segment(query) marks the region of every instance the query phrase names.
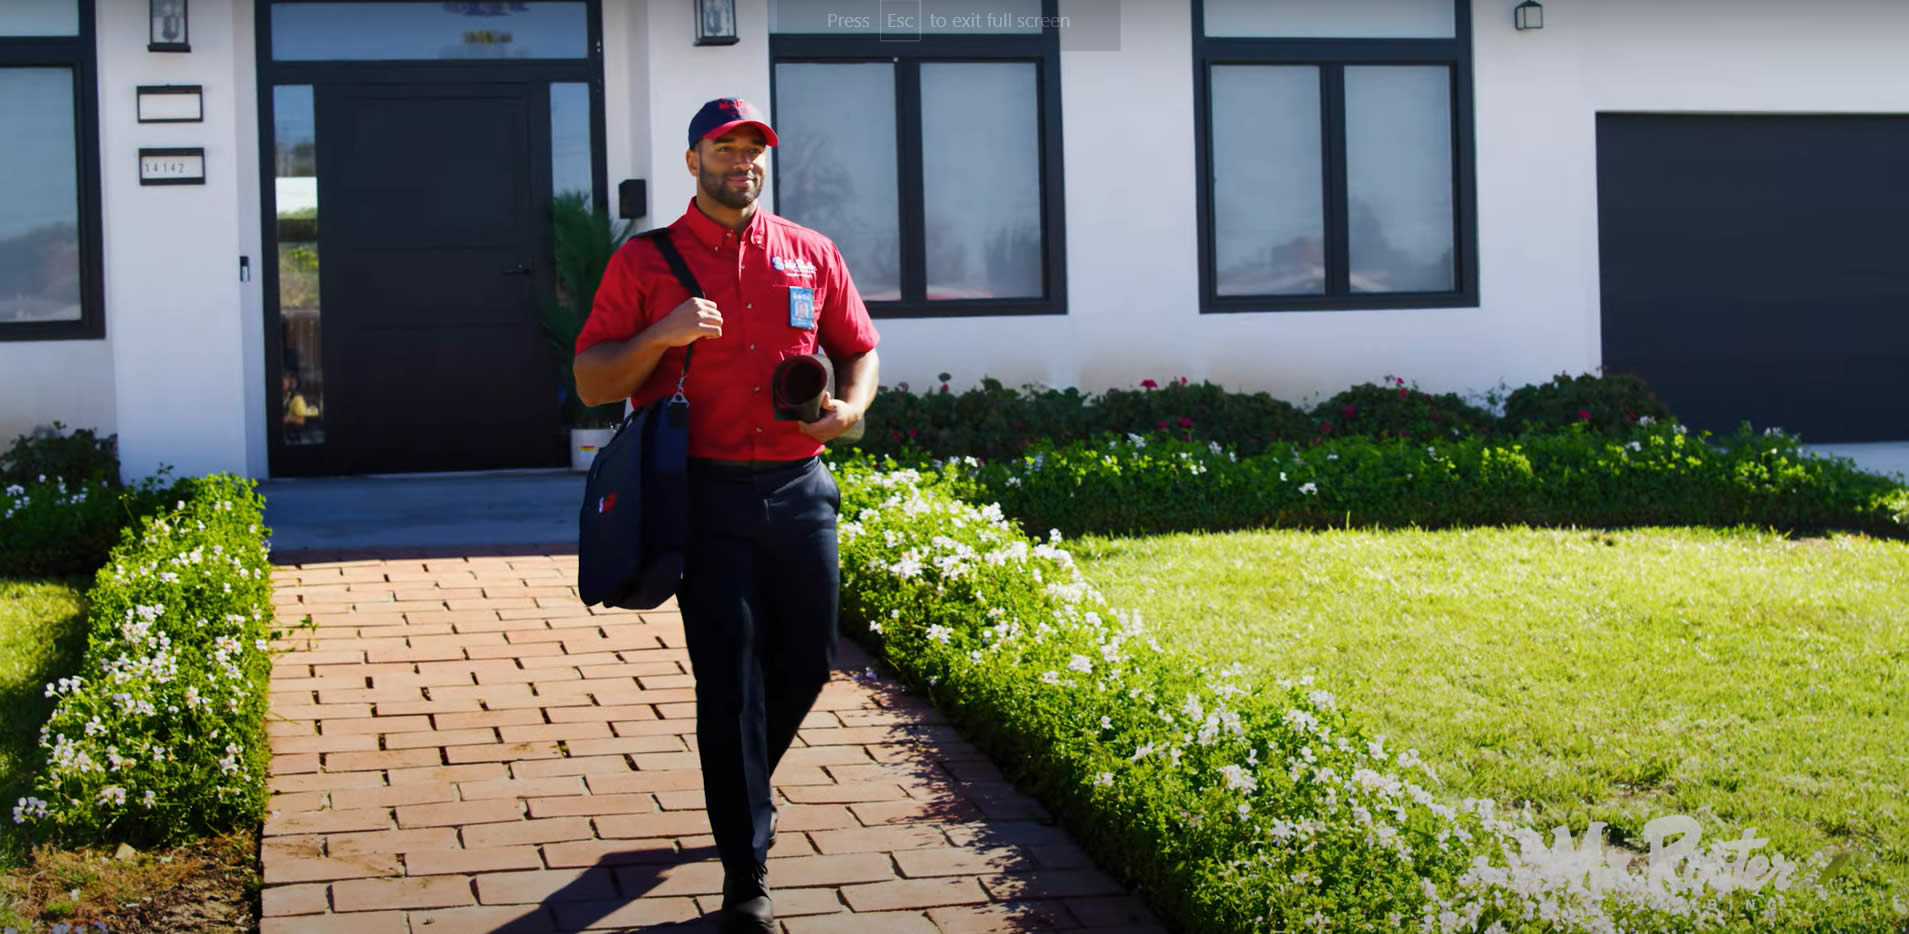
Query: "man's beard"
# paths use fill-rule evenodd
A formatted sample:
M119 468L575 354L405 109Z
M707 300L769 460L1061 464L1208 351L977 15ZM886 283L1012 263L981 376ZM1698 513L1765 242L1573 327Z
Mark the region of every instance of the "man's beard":
M702 190L714 200L728 207L736 209L746 208L758 198L759 188L753 184L747 189L740 191L730 191L727 184L729 176L699 170L699 179Z

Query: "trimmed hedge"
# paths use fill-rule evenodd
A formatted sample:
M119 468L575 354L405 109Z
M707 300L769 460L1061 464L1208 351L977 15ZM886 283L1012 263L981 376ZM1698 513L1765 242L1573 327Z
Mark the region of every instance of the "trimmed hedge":
M1541 859L1548 842L1538 832L1499 819L1490 801L1444 801L1414 751L1387 748L1326 692L1306 682L1258 683L1161 648L1137 617L1106 606L1051 535L1047 543L1030 540L994 505L979 508L955 498L973 480L954 470L931 476L858 457L836 466L844 494L841 533L844 625L953 716L1006 771L1047 805L1108 870L1138 885L1173 926L1189 931L1684 932L1888 932L1905 921L1902 904L1886 905L1877 880L1818 853L1799 865L1782 862L1762 890L1720 894L1703 886L1728 884L1719 852L1695 853L1652 895L1641 867L1607 875L1597 895L1581 884L1593 863ZM1710 840L1731 837L1705 827Z
M955 394L944 372L939 387L915 394L906 383L883 388L867 415L868 430L856 447L867 454L903 458L972 456L989 460L1021 456L1037 438L1062 446L1102 435L1169 433L1186 441L1219 443L1249 457L1271 447L1309 445L1346 437L1431 441L1504 438L1574 427L1621 433L1636 425L1673 417L1643 382L1631 376L1567 375L1510 392L1502 417L1493 411L1500 394L1491 392L1480 405L1452 393L1430 394L1396 376L1351 387L1306 409L1263 393L1230 392L1212 383L1142 380L1135 389L1117 388L1098 395L1030 386L1014 392L995 379L983 379L978 387Z
M962 476L964 494L998 503L1031 532L1054 529L1080 534L1157 534L1270 527L1434 527L1485 524L1605 527L1637 525L1754 525L1794 531L1846 530L1890 537L1909 537L1909 490L1842 460L1807 455L1795 439L1779 432L1749 433L1718 440L1660 422L1612 438L1582 428L1501 441L1467 440L1432 444L1352 438L1240 457L1214 443L1202 445L1160 435L1066 445L1035 444L1019 459L983 463L971 458L947 461L947 469Z
M89 592L89 642L80 674L47 685L48 696L60 699L40 738L48 760L31 796L16 801L12 818L46 840L71 845L116 841L161 845L259 822L264 813L270 752L264 727L274 619L261 499L248 480L217 474L180 483L183 499L127 529Z

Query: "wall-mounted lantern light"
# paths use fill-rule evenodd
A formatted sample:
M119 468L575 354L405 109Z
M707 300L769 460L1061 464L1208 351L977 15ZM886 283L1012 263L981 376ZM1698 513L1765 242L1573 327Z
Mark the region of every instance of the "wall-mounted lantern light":
M1544 16L1542 6L1534 0L1526 0L1516 7L1514 12L1516 28L1520 30L1533 29L1542 29L1544 24Z
M149 51L160 52L189 52L188 17L188 0L150 0L150 18Z
M696 20L695 44L699 46L708 45L732 45L738 42L735 15L735 0L694 0Z

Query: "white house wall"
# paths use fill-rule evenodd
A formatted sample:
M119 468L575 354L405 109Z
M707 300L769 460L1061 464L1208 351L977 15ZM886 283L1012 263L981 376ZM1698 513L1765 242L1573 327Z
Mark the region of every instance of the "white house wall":
M104 0L97 4L104 239L104 298L114 380L114 408L123 473L130 478L150 475L165 463L179 476L223 471L263 474L262 338L258 322L257 169L256 112L248 85L254 83L250 0L196 0L191 4L190 54L147 53L149 27L146 4ZM194 83L203 86L204 123L141 124L137 121L136 86ZM205 186L141 186L138 177L138 150L147 147L204 147ZM250 255L254 274L247 284L239 280L239 256Z
M1546 28L1521 33L1512 26L1511 0L1479 0L1473 7L1476 160L1480 302L1477 308L1199 315L1192 15L1186 0L1120 0L1120 51L1063 51L1062 66L1069 308L1066 317L882 321L885 383L906 380L918 388L946 369L963 385L984 376L1097 390L1183 376L1300 401L1394 373L1437 391L1476 392L1594 368L1600 361L1595 121L1599 111L1909 112L1909 63L1899 37L1909 34L1909 5L1875 0L1798 4L1769 0L1664 4L1647 0L1555 0L1546 4ZM1104 16L1103 0L1061 0L1062 15Z
M90 429L103 436L114 433L113 364L109 342L96 340L70 340L66 341L29 341L0 343L0 450L11 444L15 438L59 421L69 429Z

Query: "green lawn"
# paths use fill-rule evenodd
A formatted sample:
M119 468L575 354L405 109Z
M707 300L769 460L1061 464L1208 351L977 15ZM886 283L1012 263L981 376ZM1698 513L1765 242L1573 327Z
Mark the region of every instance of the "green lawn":
M52 712L54 700L43 696L47 682L76 674L85 649L86 628L84 594L87 580L30 580L0 579L0 806L0 868L18 865L24 857L22 843L13 832L12 809L18 798L29 793L39 761L38 734Z
M1909 545L1850 538L1792 541L1762 534L1698 530L1582 531L1477 529L1435 532L1279 532L1076 540L1070 549L1113 606L1137 609L1160 638L1223 665L1237 660L1273 676L1311 673L1388 745L1418 748L1452 794L1493 797L1503 805L1531 807L1524 819L1543 831L1565 822L1578 834L1593 819L1633 835L1649 818L1684 813L1701 821L1706 839L1753 827L1773 851L1797 860L1826 845L1856 843L1884 856L1883 871L1901 887L1909 873Z

